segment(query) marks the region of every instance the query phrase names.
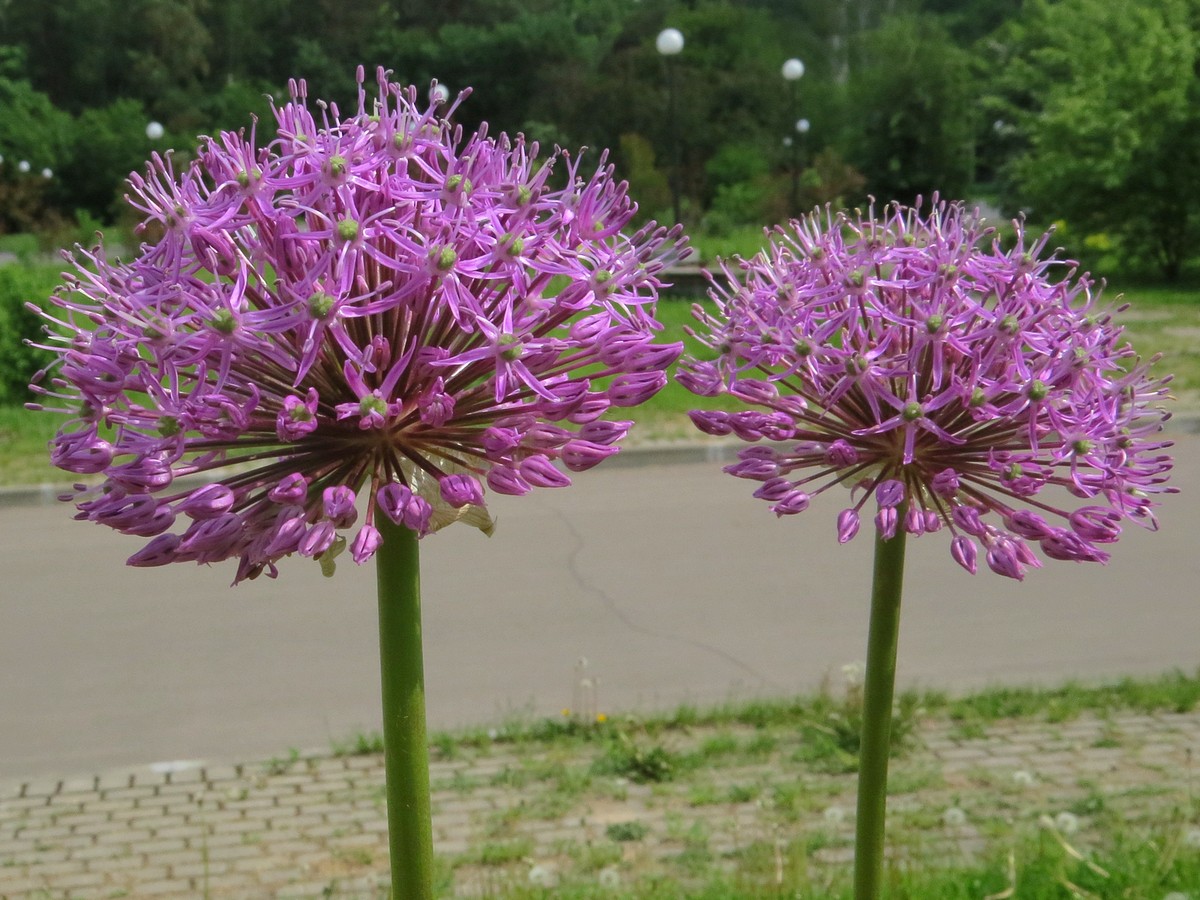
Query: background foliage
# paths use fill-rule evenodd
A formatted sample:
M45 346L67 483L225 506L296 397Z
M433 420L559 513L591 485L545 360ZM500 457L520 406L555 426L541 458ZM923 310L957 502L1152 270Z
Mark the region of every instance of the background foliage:
M1200 202L1200 0L444 0L54 0L0 0L0 233L37 230L45 248L77 239L96 223L120 223L124 177L156 149L187 158L199 134L246 127L256 115L260 132L272 131L266 95L284 99L290 77L307 78L310 95L353 105L355 66L386 66L401 80L475 90L455 116L468 129L487 119L492 130L521 131L547 144L607 149L649 217L671 218L671 183L678 180L685 222L699 235L774 222L819 203L848 204L931 195L985 202L1009 215L1025 210L1038 225L1060 220L1069 253L1177 278L1194 262ZM684 52L666 60L655 51L654 37L669 25L686 36ZM808 71L798 83L786 83L779 70L788 57L801 57ZM150 120L166 127L161 139L146 137ZM793 130L799 116L813 124L807 136Z

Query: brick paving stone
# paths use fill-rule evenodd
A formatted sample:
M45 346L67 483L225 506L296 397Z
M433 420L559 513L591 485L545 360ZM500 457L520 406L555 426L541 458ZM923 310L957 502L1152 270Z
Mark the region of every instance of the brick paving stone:
M130 855L127 850L111 856L87 859L86 867L89 871L104 872L116 872L140 869L147 863L142 857Z
M307 752L288 771L272 776L268 763L216 764L161 774L142 768L75 778L0 785L0 857L17 864L0 867L0 898L45 887L50 896L81 900L94 890L128 890L130 896L199 896L204 875L213 898L319 897L335 877L343 896L371 897L387 864L382 765L378 756L339 758ZM781 763L757 759L741 767L714 770L702 788L718 798L739 787L752 787L761 801L689 806L692 785L634 785L615 778L594 778L591 789L555 818L536 818L541 803L558 801L556 778L539 776L565 764L557 749L541 760L518 758L504 751L433 764L436 849L443 857L466 856L487 841L532 840L536 857L561 857L576 848L605 843L612 822L637 822L649 828L644 840L621 845L623 857L648 861L684 853L689 829L706 835L708 850L718 857L758 841L795 840L815 828L836 840L817 855L835 861L850 853L851 826L821 824L821 809L853 806L853 776L819 776L788 768L791 750L779 749ZM1034 722L997 723L975 740L947 725L929 729L903 770L916 780L909 793L892 798L893 816L936 817L950 805L962 805L972 823L979 816L1021 818L1060 811L1099 790L1115 813L1142 823L1186 793L1188 752L1200 751L1200 713L1100 718L1047 725ZM983 852L987 841L970 827L922 844L952 854ZM753 729L697 730L693 736L673 738L672 750L699 749L710 737L748 739ZM792 823L772 812L775 783L794 792L805 821ZM1030 771L1036 782L1025 788L1012 783L1013 771ZM478 882L489 873L472 868L469 876ZM567 771L587 771L588 759Z
M73 896L76 889L101 886L105 880L102 876L96 873L75 872L55 878L55 887L65 889Z
M19 829L20 836L26 839L30 839L37 843L50 841L70 835L72 831L71 827L58 825L40 825Z
M44 879L19 876L7 877L6 873L0 871L0 897L18 897L28 894L47 885Z
M156 838L151 840L142 842L136 842L131 845L131 852L141 854L159 856L163 854L184 850L186 846L184 839L160 839Z
M213 874L203 881L206 888L212 892L241 888L247 888L253 885L251 877L243 873L225 872L221 874Z

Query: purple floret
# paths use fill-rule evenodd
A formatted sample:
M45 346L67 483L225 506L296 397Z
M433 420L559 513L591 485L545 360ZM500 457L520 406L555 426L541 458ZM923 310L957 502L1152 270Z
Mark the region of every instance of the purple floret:
M899 528L916 535L948 528L953 559L974 574L980 547L991 570L1018 579L1040 563L1025 541L1035 541L1049 558L1105 562L1109 555L1096 545L1115 542L1126 520L1154 529L1157 497L1176 490L1166 484L1172 462L1161 437L1168 378L1154 377L1125 340L1109 314L1098 307L1093 283L1061 260L1041 259L1049 234L1029 245L1019 222L1013 249L1003 250L995 233L959 206L935 202L928 214L893 204L878 218L817 212L775 232L762 255L724 264L710 292L717 311L695 307L699 338L716 357L681 362L679 381L699 396L730 395L759 410L692 412L692 420L704 433L783 443L767 455L761 445L747 448L726 472L766 484L754 491L780 516L800 512L817 496L838 486L851 489L849 506L837 515L838 540L846 543L857 533L864 504L874 498L876 527L886 538Z
M132 175L130 204L142 214L144 243L128 263L110 259L101 247L69 256L75 267L54 299L46 343L58 359L34 381L46 407L72 416L53 442L52 461L70 472L104 477L72 495L82 517L153 540L129 560L134 566L239 559L237 580L276 573L275 561L293 552L328 562L345 547L362 563L379 547L378 512L422 534L459 519L490 531L483 486L508 494L571 483L563 468L582 471L614 452L629 423L597 423L610 408L640 402L659 390L682 344L656 344L654 310L663 271L684 249L679 228L629 227L637 208L603 156L592 174L563 150L539 161L536 143L463 131L446 118L380 72L378 97L368 97L360 69L358 110L343 119L333 104L309 108L303 81L291 83L291 101L275 110L279 136L260 148L254 130L204 140L194 163L177 172L171 156L154 156L144 175Z

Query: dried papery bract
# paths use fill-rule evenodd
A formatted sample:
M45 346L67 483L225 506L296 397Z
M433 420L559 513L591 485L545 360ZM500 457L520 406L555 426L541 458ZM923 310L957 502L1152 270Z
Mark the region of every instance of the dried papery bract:
M632 423L605 415L644 401L661 388L682 344L656 344L654 309L663 270L682 250L681 232L653 225L628 230L636 208L603 156L589 175L580 158L558 151L544 161L521 137L467 135L380 72L378 97L368 98L360 69L358 110L343 119L334 105L307 106L303 81L291 83L291 102L275 110L279 137L259 148L254 130L205 140L194 163L177 172L171 157L155 156L145 174L132 176L131 205L143 215L145 242L128 263L110 260L102 247L70 256L76 268L54 300L46 341L58 359L34 381L43 404L71 416L52 444L52 461L68 471L101 479L70 494L83 518L150 540L128 560L134 566L238 560L235 581L277 574L276 562L292 553L317 559L326 575L345 548L356 563L377 558L384 731L393 896L414 900L432 898L433 868L416 539L458 520L492 532L485 491L514 495L560 486L615 453Z
M1013 248L1004 250L992 232L958 206L935 202L928 213L892 205L879 216L816 214L778 230L760 256L724 265L712 289L714 313L697 306L698 336L716 358L682 362L678 380L699 396L733 395L747 407L737 412L694 410L691 418L702 431L752 442L725 471L760 484L753 493L781 517L803 513L829 492L840 495L835 537L843 544L858 535L864 514L874 518L875 556L863 702L854 877L856 900L879 900L881 884L889 747L906 537L947 530L952 559L974 575L980 550L993 572L1020 580L1041 563L1031 544L1053 559L1104 563L1126 520L1155 528L1154 510L1172 465L1162 433L1167 379L1153 377L1093 295L1091 281L1042 256L1048 235L1029 244L1018 222Z

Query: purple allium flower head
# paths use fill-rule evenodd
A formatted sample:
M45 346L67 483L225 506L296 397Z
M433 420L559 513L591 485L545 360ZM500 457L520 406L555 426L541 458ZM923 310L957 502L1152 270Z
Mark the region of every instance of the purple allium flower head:
M1048 234L1029 245L1018 222L1015 248L1002 250L992 231L960 207L935 201L931 212L891 205L880 218L816 213L777 231L762 255L725 264L710 293L717 306L712 315L697 305L698 338L716 353L715 360L685 359L678 380L702 397L726 393L764 411L693 411L692 420L705 433L785 442L781 448L750 447L725 471L762 483L754 493L780 515L796 513L829 489L850 488L850 504L837 515L837 536L843 544L857 534L862 507L873 497L876 528L886 537L901 529L916 535L948 528L953 559L973 574L980 553L994 572L1021 580L1027 567L1041 565L1025 541L1036 541L1050 559L1105 562L1109 556L1096 545L1115 542L1126 519L1153 529L1157 496L1176 490L1165 484L1172 464L1161 435L1168 378L1153 378L1098 303L1087 275L1058 277L1053 270L1070 264L1042 258Z
M344 119L332 103L309 110L303 81L291 83L291 101L275 110L279 137L261 148L254 130L205 139L193 164L177 172L170 156L154 156L145 175L132 175L130 204L144 216L145 242L130 263L108 259L102 248L77 252L47 329L57 361L34 380L46 403L73 416L52 443L52 460L67 471L105 477L101 484L76 489L78 516L153 540L129 561L136 566L238 558L237 580L255 577L292 552L328 561L349 544L355 561L366 561L379 545L378 514L423 533L460 519L490 531L483 484L509 495L571 483L562 468L582 471L614 452L630 423L597 421L612 407L638 404L661 388L683 345L651 342L660 326L653 317L662 271L684 248L679 228L628 228L636 208L603 155L591 175L565 151L539 161L537 145L480 131L468 137L380 71L378 98L368 98L360 68L358 110Z

